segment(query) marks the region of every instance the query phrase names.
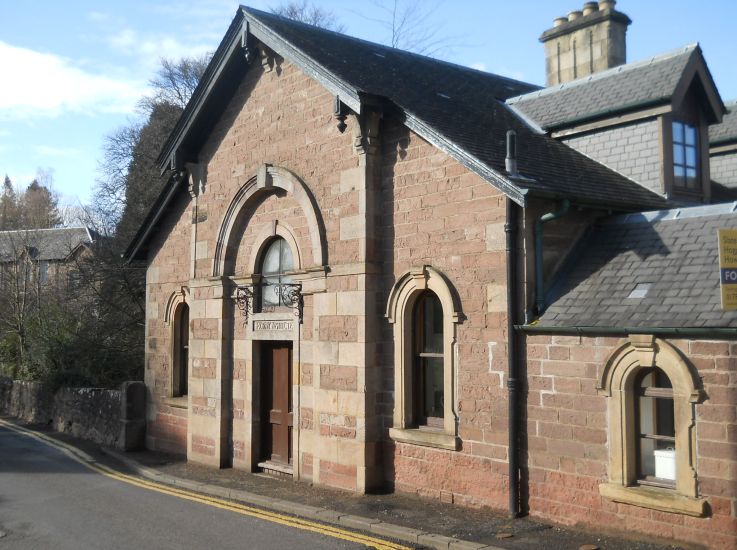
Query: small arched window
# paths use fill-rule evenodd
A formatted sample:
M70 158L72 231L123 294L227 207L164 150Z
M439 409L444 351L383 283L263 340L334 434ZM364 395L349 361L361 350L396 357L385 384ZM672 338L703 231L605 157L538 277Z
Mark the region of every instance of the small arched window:
M429 291L424 291L418 298L414 308L413 329L414 369L413 377L414 399L414 423L419 426L423 425L442 429L444 422L444 350L443 327L443 312L441 302L435 294Z
M182 397L188 395L188 362L189 356L188 352L189 348L189 306L185 303L181 303L177 308L175 315L175 321L173 329L174 343L174 353L172 371L173 376L172 385L172 397Z
M645 368L636 379L636 427L638 431L638 477L641 484L667 486L674 486L676 477L676 450L675 424L673 392L672 385L666 374L659 367Z
M291 282L291 278L286 275L294 269L294 263L292 251L285 239L276 236L266 247L261 258L260 273L262 277L261 292L261 309L269 309L287 305L283 297L283 284Z

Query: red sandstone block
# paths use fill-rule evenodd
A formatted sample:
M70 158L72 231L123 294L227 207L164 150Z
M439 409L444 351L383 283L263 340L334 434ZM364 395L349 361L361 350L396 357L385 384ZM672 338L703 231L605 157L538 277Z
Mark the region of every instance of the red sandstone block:
M589 372L585 363L581 363L568 361L558 361L548 360L542 362L543 374L548 375L554 375L564 377L587 377L587 373Z
M576 378L556 377L555 382L555 390L557 393L574 394L580 394L581 384L580 379Z
M729 460L737 462L737 444L733 443L724 443L713 441L699 441L699 456L706 458L716 458L725 460Z
M708 399L708 403L716 405L730 405L734 407L737 406L737 387L726 387L712 386L707 389Z
M702 440L722 441L726 440L727 428L726 424L702 421L702 422L697 423L697 439Z
M555 439L548 439L548 452L552 453L560 457L583 458L585 457L585 446L581 443L570 441L563 441Z
M592 460L582 460L578 459L576 465L576 473L581 475L595 478L597 484L603 482L607 479L607 466L605 462Z
M529 406L527 411L529 420L540 420L554 422L559 420L559 412L557 408L552 406L539 407L537 406ZM544 398L549 396L543 395Z
M548 350L549 346L542 344L528 344L526 356L528 360L531 359L548 359Z
M535 391L544 390L549 391L553 389L553 378L548 376L545 377L541 376L528 376L528 385L530 389Z
M701 494L708 496L713 496L737 499L737 480L727 480L719 478L709 477L705 475L699 475L699 483Z
M725 387L730 385L731 374L720 367L720 361L731 361L736 358L717 358L717 370L712 370L702 371L699 373L708 394L711 386L721 386Z
M357 387L357 367L326 365L320 365L320 387L323 389L340 390L355 391Z
M575 440L587 443L594 443L605 444L607 440L607 433L605 429L596 429L581 427L576 427L573 431L573 436Z
M730 353L730 342L714 341L692 341L690 343L689 350L691 355L720 356L728 356Z
M547 347L548 353L548 357L553 360L562 360L566 361L571 359L571 349L566 346L552 345Z
M538 422L538 435L547 438L566 440L566 441L571 440L573 432L572 427L567 425L555 423L542 422Z
M586 411L564 410L559 410L559 420L560 424L566 425L579 426L585 426L587 423L587 417L589 413L584 412Z
M708 403L697 405L697 419L716 422L734 423L737 419L737 408L733 405L715 405Z

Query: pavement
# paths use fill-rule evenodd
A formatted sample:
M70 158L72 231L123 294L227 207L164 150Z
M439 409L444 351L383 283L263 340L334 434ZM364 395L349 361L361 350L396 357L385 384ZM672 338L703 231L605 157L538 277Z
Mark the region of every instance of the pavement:
M541 548L555 550L641 550L692 549L699 547L671 545L667 541L623 537L621 533L616 534L556 526L529 518L512 519L497 511L489 509L468 509L415 496L394 493L386 494L359 495L287 479L229 469L219 470L187 463L184 457L151 451L122 452L40 428L48 436L78 448L100 463L159 483L302 518L408 543L414 547L461 550L536 550Z

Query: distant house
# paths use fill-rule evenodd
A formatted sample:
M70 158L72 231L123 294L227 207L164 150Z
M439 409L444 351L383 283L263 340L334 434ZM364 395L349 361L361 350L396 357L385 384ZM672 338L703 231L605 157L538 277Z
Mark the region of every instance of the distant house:
M67 285L70 281L74 284L75 278L74 262L94 242L93 233L87 228L80 227L76 228L61 228L0 231L0 292L12 276L26 284L31 283L35 286L44 285L54 286Z
M490 506L567 523L601 526L733 549L737 530L737 416L737 312L721 308L717 230L737 227L736 203L723 203L735 181L715 167L731 120L697 44L640 62L624 64L628 17L603 0L559 19L541 37L546 49L548 86L544 88L367 42L241 6L159 159L171 177L126 252L127 259L147 263L146 384L149 392L147 446L183 454L192 462L269 473L360 492L389 488L468 506Z

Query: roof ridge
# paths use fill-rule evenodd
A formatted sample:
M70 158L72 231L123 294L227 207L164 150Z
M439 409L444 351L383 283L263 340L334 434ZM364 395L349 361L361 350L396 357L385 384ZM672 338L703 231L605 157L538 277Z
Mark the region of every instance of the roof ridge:
M601 223L608 225L646 223L652 223L666 221L670 221L700 217L715 216L731 214L737 214L737 201L734 202L674 208L667 210L658 210L618 215L610 218Z
M290 24L294 24L311 29L332 34L342 38L358 42L375 47L381 48L388 51L420 58L429 61L446 65L469 72L477 73L481 75L498 79L503 79L507 82L542 88L538 85L495 73L478 69L460 64L407 50L405 50L358 37L291 19L274 13L261 10L241 4L240 8L246 13L257 17L261 14L278 18Z
M507 103L514 104L528 100L554 94L561 91L588 84L593 81L597 81L620 74L665 61L684 55L690 55L695 51L700 49L699 43L696 42L643 59L608 69L604 71L598 72L579 78L569 82L558 84L507 99Z

